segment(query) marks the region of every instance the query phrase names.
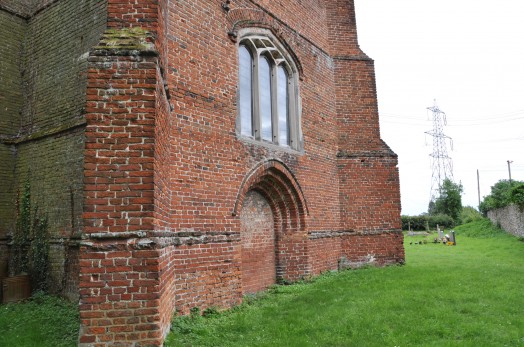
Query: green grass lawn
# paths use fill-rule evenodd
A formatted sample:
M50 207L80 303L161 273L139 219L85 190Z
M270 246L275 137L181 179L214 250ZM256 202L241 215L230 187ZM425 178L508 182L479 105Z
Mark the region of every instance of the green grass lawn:
M382 268L369 268L326 274L309 283L275 287L255 298L247 297L243 305L225 312L206 311L206 317L195 314L191 317L174 318L172 331L165 346L418 346L524 346L524 242L492 228L489 222L481 221L456 228L458 246L445 246L441 244L409 244L413 241L424 240L424 236L406 237L407 265ZM0 346L76 346L79 321L76 307L53 297L39 297L22 304L0 305ZM427 236L430 242L434 236Z
M14 304L0 305L0 346L5 347L34 346L47 346L51 347L72 346L76 346L78 338L79 320L77 306L62 299L54 297L41 295L37 295L30 300L20 304Z
M524 346L524 242L495 230L488 221L481 221L457 228L457 246L445 246L441 244L409 244L424 237L406 237L406 265L383 268L369 268L321 276L312 283L276 287L236 309L218 314L213 313L203 318L199 316L176 318L166 346L411 346Z

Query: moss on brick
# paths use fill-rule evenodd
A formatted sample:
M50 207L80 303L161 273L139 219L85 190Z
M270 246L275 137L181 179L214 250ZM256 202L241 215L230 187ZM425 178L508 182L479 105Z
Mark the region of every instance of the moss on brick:
M132 27L134 28L111 29L106 30L96 49L113 49L132 50L145 51L153 49L152 42L152 37L149 32L139 27Z

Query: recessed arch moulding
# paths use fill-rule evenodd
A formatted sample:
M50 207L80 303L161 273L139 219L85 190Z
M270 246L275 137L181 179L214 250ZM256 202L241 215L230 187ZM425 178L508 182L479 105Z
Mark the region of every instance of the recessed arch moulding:
M274 224L276 260L276 278L278 282L286 282L295 281L310 275L307 252L308 242L306 219L308 211L306 202L302 191L294 176L284 163L277 160L266 160L255 167L243 180L236 200L233 215L238 215L242 213L242 209L246 196L252 191L259 193L268 203L271 208Z

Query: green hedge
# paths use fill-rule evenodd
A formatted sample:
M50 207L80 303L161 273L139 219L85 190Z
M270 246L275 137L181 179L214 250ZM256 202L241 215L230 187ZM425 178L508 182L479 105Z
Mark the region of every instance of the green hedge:
M442 228L451 228L455 226L455 221L449 216L443 214L434 215L406 216L402 216L402 230L424 231L429 227L430 230L435 230L438 224Z
M524 183L520 183L513 187L510 192L510 198L511 202L515 204L521 208L524 208Z

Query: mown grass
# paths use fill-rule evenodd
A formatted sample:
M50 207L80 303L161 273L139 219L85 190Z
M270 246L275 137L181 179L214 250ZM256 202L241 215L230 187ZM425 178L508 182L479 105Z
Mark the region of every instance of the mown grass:
M73 346L77 346L79 323L79 319L77 306L60 298L44 295L36 295L30 300L21 303L0 305L0 346L7 347L32 346L60 347Z
M425 237L406 237L407 265L382 268L371 268L323 275L311 283L274 287L254 300L250 298L240 307L218 314L213 309L207 317L194 316L174 318L172 332L166 341L166 346L524 346L524 243L492 227L489 221L480 221L456 228L457 247L431 243L433 235L427 237L428 244L408 244Z

